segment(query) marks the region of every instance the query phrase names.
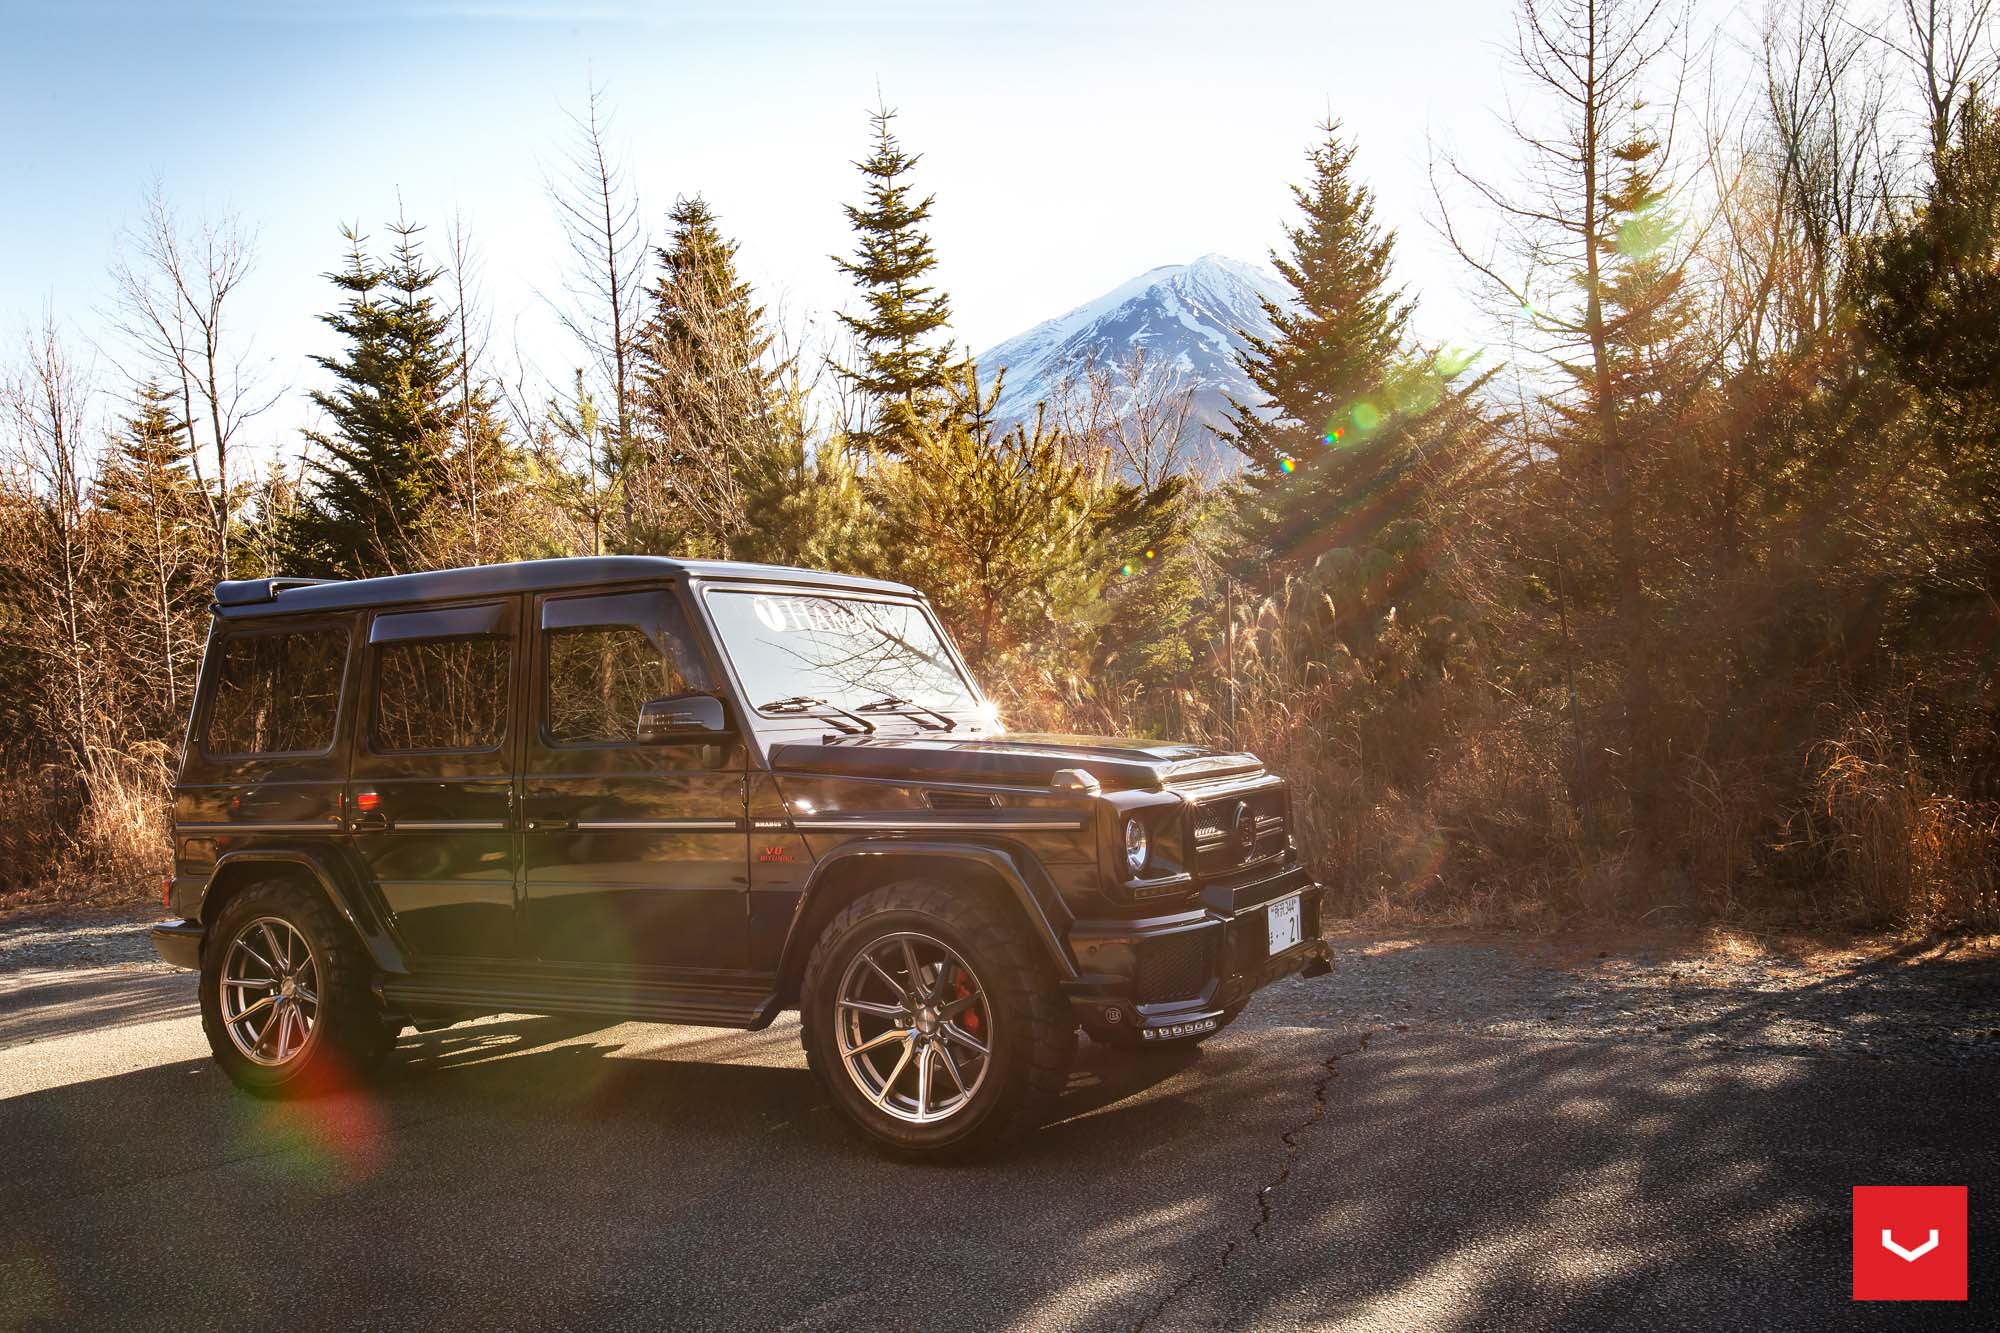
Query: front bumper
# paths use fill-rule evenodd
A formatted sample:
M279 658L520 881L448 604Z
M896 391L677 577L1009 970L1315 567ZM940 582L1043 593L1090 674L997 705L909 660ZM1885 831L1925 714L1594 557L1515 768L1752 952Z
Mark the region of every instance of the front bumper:
M161 959L172 966L199 970L204 927L197 921L178 919L158 923L150 928L149 935Z
M1326 970L1330 950L1320 935L1321 887L1296 868L1252 884L1204 893L1201 907L1138 920L1078 920L1068 935L1082 975L1063 983L1079 1022L1092 1031L1124 1028L1149 1041L1166 1040L1209 1032L1260 988L1305 969ZM1300 941L1274 954L1269 949L1270 909L1294 897L1300 904Z

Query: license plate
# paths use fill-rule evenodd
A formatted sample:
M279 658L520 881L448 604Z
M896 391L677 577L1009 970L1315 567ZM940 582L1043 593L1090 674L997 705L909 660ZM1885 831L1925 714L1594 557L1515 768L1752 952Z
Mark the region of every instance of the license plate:
M1301 898L1296 895L1270 905L1267 911L1268 954L1274 956L1300 943L1302 936Z

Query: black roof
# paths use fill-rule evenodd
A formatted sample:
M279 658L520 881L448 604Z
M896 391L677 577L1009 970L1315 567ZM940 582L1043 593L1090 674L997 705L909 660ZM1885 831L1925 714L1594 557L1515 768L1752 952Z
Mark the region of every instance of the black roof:
M216 585L214 609L219 616L234 617L359 609L483 596L592 587L652 579L682 579L787 583L839 590L916 595L908 584L777 565L646 556L605 556L524 561L346 581L321 581L287 578L228 581Z

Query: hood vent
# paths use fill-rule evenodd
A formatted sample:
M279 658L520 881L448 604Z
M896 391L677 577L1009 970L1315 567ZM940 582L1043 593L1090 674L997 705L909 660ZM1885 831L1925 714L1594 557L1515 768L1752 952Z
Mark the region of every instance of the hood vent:
M959 812L993 810L1002 804L998 796L982 793L941 790L930 790L925 792L925 799L931 810Z

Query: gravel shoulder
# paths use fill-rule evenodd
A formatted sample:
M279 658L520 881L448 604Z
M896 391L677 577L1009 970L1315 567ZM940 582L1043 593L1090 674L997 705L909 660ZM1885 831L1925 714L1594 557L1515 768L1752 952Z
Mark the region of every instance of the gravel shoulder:
M155 904L124 904L108 908L42 907L0 912L0 977L27 970L125 964L171 971L159 960L146 931L163 914Z
M1989 943L1879 941L1843 946L1760 947L1740 938L1626 936L1532 938L1473 932L1335 931L1331 937L1336 973L1324 983L1290 982L1270 990L1257 1004L1268 1020L1377 1031L1449 1033L1544 1040L1645 1042L1734 1051L1958 1066L2000 1060L2000 950Z

